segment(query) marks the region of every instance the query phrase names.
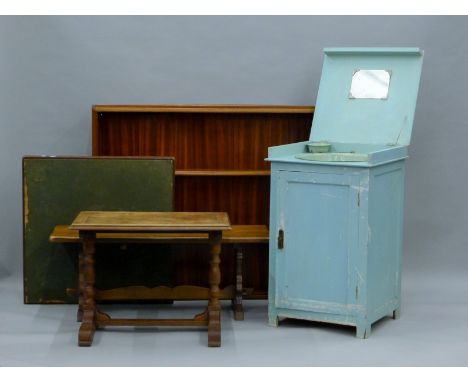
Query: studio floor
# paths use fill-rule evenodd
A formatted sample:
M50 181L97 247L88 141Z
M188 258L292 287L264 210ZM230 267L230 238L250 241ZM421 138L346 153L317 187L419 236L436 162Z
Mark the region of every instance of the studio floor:
M284 320L278 328L267 326L267 301L245 301L245 321L234 321L228 302L223 302L222 321L222 348L207 348L207 330L199 328L109 328L96 332L93 346L88 348L77 347L76 305L24 305L22 301L22 279L15 276L0 280L0 366L468 366L468 354L465 349L468 342L468 279L461 274L428 274L416 272L404 275L402 290L402 314L399 320L386 318L373 325L371 338L364 340L355 338L354 328L294 320ZM190 317L204 309L205 302L193 301L164 305L104 306L103 310L117 317Z

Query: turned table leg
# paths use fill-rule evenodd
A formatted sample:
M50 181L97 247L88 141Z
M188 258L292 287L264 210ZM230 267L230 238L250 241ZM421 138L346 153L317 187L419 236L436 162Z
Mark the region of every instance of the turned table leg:
M96 312L95 293L94 287L95 277L94 261L95 245L95 241L96 237L95 233L84 232L80 232L80 236L82 241L83 254L82 265L82 281L83 285L80 288L83 294L82 301L82 322L80 328L79 328L78 341L79 346L91 346L96 328L95 319Z
M220 231L215 231L209 233L210 253L211 257L210 264L209 278L210 290L210 297L208 305L208 347L217 347L221 346L221 320L220 322L221 306L219 300L220 291L219 286L221 278L221 274L219 265L220 263L220 259L222 232Z

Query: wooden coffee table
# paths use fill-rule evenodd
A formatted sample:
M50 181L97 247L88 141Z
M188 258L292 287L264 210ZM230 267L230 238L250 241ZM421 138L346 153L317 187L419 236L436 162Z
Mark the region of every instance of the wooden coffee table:
M222 231L231 229L227 213L199 212L125 212L81 211L69 228L79 231L83 249L83 282L79 284L83 298L83 307L82 322L79 330L78 341L79 346L91 346L95 330L100 327L111 326L208 326L208 347L219 347L221 343L221 331L219 293L219 286L221 275L219 266L221 247ZM208 240L211 258L208 276L210 288L210 294L207 309L191 319L113 319L107 314L99 310L96 305L94 285L95 279L94 259L96 238L97 233L153 233L157 232L174 233L208 233Z

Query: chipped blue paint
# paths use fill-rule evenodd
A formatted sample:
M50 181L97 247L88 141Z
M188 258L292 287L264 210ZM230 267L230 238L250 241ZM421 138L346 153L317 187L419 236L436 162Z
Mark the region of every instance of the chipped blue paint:
M269 323L276 326L280 317L320 321L355 326L357 338L366 338L370 336L372 323L388 315L398 318L400 314L404 171L415 106L423 54L417 49L343 49L327 50L310 141L328 140L332 145L332 152L354 152L367 156L367 161L353 162L308 161L297 158L298 154L306 153L307 141L269 148L268 159L271 163L269 293ZM387 69L393 70L388 101L376 100L351 100L337 96L346 94L352 74L351 68ZM280 229L285 233L283 249L278 249L277 236ZM396 122L404 120L404 127Z

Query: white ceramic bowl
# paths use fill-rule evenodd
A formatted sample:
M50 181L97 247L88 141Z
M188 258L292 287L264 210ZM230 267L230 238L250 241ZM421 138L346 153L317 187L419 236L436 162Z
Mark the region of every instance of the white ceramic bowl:
M308 151L312 153L325 153L329 152L331 148L331 144L327 142L312 142L307 144Z

